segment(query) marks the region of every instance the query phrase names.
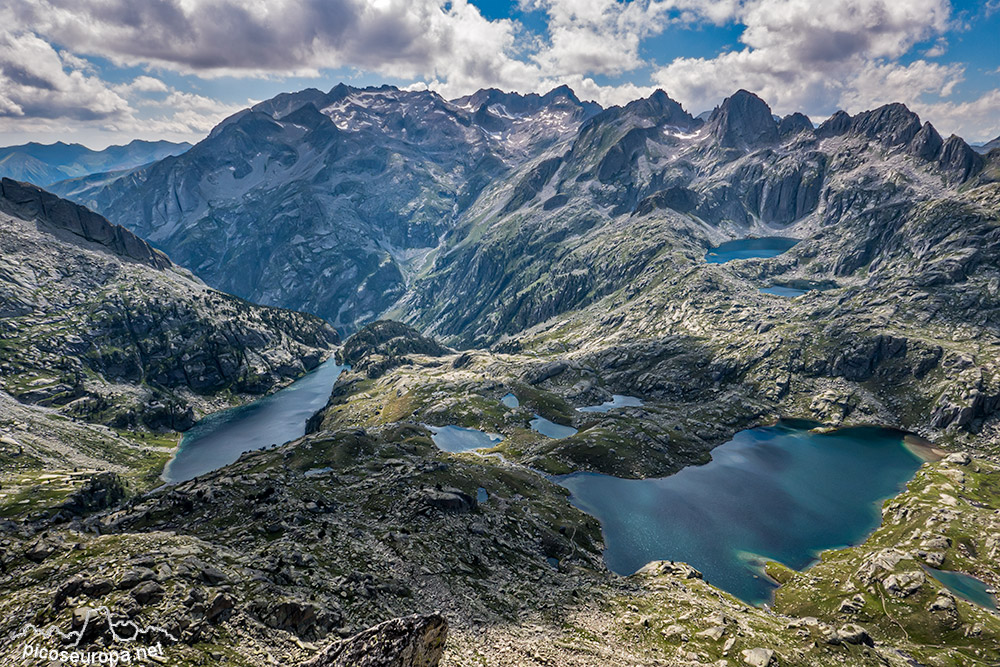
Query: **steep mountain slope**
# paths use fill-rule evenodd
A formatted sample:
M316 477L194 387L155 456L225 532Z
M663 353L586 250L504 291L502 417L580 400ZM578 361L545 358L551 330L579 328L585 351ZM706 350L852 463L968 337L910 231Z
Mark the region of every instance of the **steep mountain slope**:
M0 176L19 181L26 181L44 187L66 179L76 178L102 172L130 169L157 161L169 156L178 155L190 148L191 144L162 141L153 142L136 140L122 146L111 146L100 151L95 151L78 144L67 144L60 142L48 145L34 143L0 148Z
M488 91L451 103L432 92L406 92L390 87L359 89L339 85L328 93L312 90L279 96L228 118L192 150L143 169L61 185L56 191L102 212L146 238L215 287L255 301L309 311L347 330L374 318L400 296L454 222L490 182L570 136L595 107L580 103L568 88L557 89L544 96L520 96ZM231 266L254 267L249 271L232 272Z
M827 238L834 265L809 271L818 279L849 276L876 261L892 241L893 222L924 201L959 196L960 187L981 172L985 161L956 136L944 141L930 125L921 126L917 117L899 104L856 115L838 114L816 129L801 115L774 122L767 104L743 90L721 104L704 124L688 115L663 93L597 115L584 125L569 152L519 182L511 178L479 200L466 217L473 222L464 230L473 243L454 233L425 280L417 282L396 313L435 332L467 344L488 344L591 301L636 279L650 263L672 252L684 252L688 259L674 265L677 274L700 265L703 251L721 241L749 236L784 235L803 239L836 227L839 239Z
M209 288L128 231L83 208L30 185L4 179L0 185L0 324L0 382L4 391L26 404L56 408L60 414L121 429L158 429L181 430L191 425L196 415L248 394L261 394L316 366L338 340L334 331L317 317L256 306Z

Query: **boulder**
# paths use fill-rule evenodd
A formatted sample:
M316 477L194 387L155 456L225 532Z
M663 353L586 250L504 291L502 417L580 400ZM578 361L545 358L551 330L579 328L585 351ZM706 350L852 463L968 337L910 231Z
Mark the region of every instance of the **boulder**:
M926 578L922 571L912 571L892 574L885 578L883 584L886 591L895 597L902 598L907 597L917 592L925 582Z
M143 567L139 567L125 573L119 581L117 586L121 590L127 590L135 587L144 581L154 580L155 574L150 568Z
M930 603L927 610L932 612L939 611L950 613L956 611L956 603L954 597L945 591L939 591L939 592L935 600Z
M162 598L164 591L163 587L154 581L146 581L132 589L131 594L138 604L145 606L157 602Z
M93 476L85 483L68 496L61 506L62 509L72 514L80 515L105 509L117 505L126 498L126 491L123 481L117 474L110 472L103 472Z
M867 631L859 625L851 623L852 624L846 624L836 631L836 635L843 643L859 645L863 644L869 646L874 646L874 642Z
M853 614L860 612L864 608L865 602L864 597L857 593L853 598L843 600L838 608L838 612Z
M971 462L971 457L966 452L958 452L947 455L944 459L946 463L957 465L969 465Z
M743 662L751 667L767 667L778 664L773 649L757 648L743 650L741 654Z
M419 490L412 495L415 503L448 512L469 512L478 505L475 498L457 489L447 487L440 489L430 487Z
M235 602L230 596L224 593L219 593L207 607L204 612L205 619L210 623L216 623L224 621L231 615L232 611L235 607Z

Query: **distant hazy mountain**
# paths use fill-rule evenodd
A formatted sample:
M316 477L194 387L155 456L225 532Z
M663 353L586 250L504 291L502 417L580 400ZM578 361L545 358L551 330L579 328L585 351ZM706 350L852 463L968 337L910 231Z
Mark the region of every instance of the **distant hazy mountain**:
M106 172L132 168L160 160L166 157L183 153L192 146L187 143L176 143L165 141L152 142L136 140L124 146L112 146L100 151L95 151L79 144L58 143L47 145L35 143L0 148L0 176L44 186L63 180L101 172Z
M975 145L973 147L976 151L982 154L985 154L996 148L1000 148L1000 136L999 136L983 144Z

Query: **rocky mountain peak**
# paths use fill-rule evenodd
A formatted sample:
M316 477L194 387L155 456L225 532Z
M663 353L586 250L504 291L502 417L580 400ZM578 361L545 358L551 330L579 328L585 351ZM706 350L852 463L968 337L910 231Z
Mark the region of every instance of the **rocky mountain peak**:
M790 136L802 132L813 132L813 126L808 117L801 113L796 112L782 118L779 123L778 130L780 137Z
M943 139L930 122L925 122L910 142L909 149L912 154L925 160L931 161L937 158L943 144Z
M942 168L955 174L959 181L964 181L978 173L983 168L985 161L983 157L972 149L962 138L952 134L944 143L941 149L938 163Z
M112 253L147 265L157 269L164 269L172 265L167 257L131 232L84 207L61 198L33 185L4 178L0 182L0 211L28 220L34 219L50 230L63 230L83 239L103 246Z
M542 101L548 104L562 97L576 104L581 103L573 90L567 85L563 84L553 89L542 96Z
M844 134L850 130L852 122L851 116L846 112L842 110L838 110L818 127L816 131L817 135L825 138Z
M328 96L332 101L338 101L345 98L355 90L341 81L329 91Z
M313 102L308 102L286 115L279 119L284 122L299 125L310 128L323 127L328 125L335 127L331 119L320 111Z
M681 105L666 94L662 89L657 89L649 97L639 99L629 103L624 108L624 114L652 120L659 125L670 125L688 128L702 124L683 109Z
M870 111L860 113L853 117L851 127L853 133L866 136L881 141L884 145L892 146L908 144L921 129L921 124L918 116L901 103L891 103Z
M582 108L589 114L600 110L600 106L592 102L582 102L568 85L561 85L542 95L535 93L523 94L515 92L506 92L496 88L481 89L470 95L455 99L450 102L456 106L478 110L484 107L489 111L489 107L496 105L501 108L506 115L517 115L533 113L545 107L570 108Z
M759 97L745 90L741 90L725 100L711 115L709 121L713 134L722 146L734 148L747 148L776 141L778 137L778 127L773 118L770 107Z

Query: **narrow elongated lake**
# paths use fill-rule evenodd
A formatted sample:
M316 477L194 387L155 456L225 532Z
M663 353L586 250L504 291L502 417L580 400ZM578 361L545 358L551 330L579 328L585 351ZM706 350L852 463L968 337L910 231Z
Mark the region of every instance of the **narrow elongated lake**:
M798 570L810 564L822 550L860 543L880 522L880 501L899 493L923 462L905 446L899 431L871 427L842 429L825 435L808 431L814 424L782 422L775 426L746 430L712 451L713 460L704 466L692 466L666 478L631 480L593 473L576 473L555 479L571 491L573 504L601 520L606 544L605 559L610 569L620 574L631 574L653 559L682 560L701 570L709 582L755 605L768 601L775 585L760 571L763 559L774 559Z
M330 359L297 381L273 394L246 405L214 413L201 420L185 433L175 456L165 468L162 476L165 481L174 483L188 480L234 462L242 453L274 444L282 444L305 435L305 424L309 417L327 404L333 385L343 368Z

